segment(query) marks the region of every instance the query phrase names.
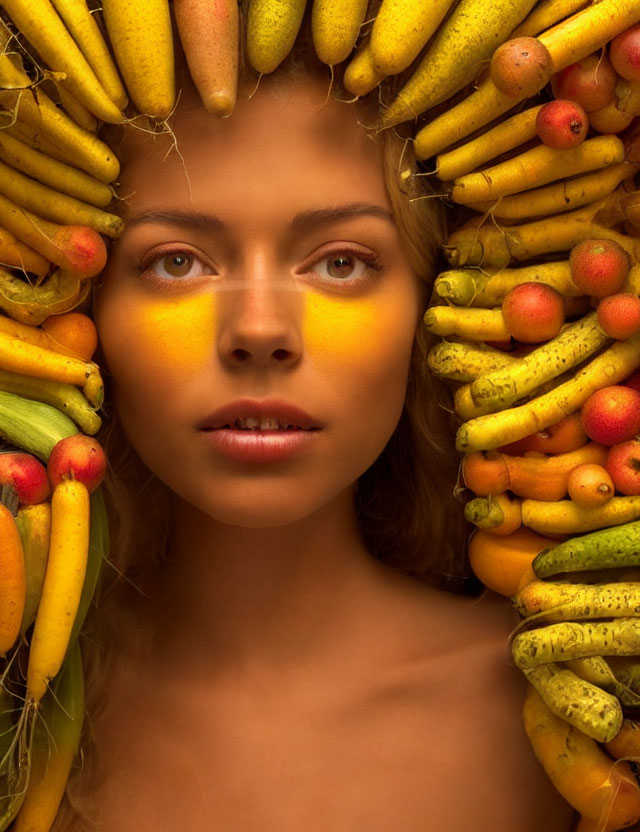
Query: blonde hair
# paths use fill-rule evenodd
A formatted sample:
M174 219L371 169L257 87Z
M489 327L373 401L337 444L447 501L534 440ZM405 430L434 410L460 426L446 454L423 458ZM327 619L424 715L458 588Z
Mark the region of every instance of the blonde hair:
M464 589L469 573L466 560L467 525L453 496L458 470L458 457L453 448L454 423L447 386L429 373L425 359L434 339L419 324L414 342L404 409L392 437L374 464L359 479L355 499L356 516L364 539L373 556L415 576L456 592ZM87 693L87 717L83 745L84 763L73 771L53 832L98 828L92 816L91 797L100 777L99 750L91 746L91 726L104 714L109 704L109 678L119 647L134 640L139 626L135 612L135 587L143 587L164 554L171 524L170 491L149 471L129 444L115 414L107 414L108 422L99 437L106 449L110 465L104 486L110 517L111 543L110 556L82 642ZM376 137L381 144L384 175L396 222L413 269L420 281L422 311L428 304L445 227L445 212L419 174L410 143L397 132L389 131ZM315 59L308 32L300 34L293 54L277 72L297 78L328 71ZM380 90L376 90L360 107L378 113ZM336 79L332 94L344 98L345 94ZM240 67L245 77L250 70Z

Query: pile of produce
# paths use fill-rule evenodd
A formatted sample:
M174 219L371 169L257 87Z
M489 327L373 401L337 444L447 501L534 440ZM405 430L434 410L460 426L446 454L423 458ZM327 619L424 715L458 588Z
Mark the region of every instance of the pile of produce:
M467 518L478 527L470 539L470 564L487 587L512 598L523 622L512 643L514 661L530 682L523 718L535 752L559 791L581 813L580 832L612 832L640 823L640 790L632 761L640 759L640 634L640 217L640 15L639 0L384 0L372 17L364 0L173 0L178 37L206 110L227 117L236 104L240 31L246 30L247 56L257 76L274 71L291 50L308 10L316 54L355 96L365 95L390 76L408 77L379 117L381 129L416 121L414 153L461 225L450 234L443 251L450 267L437 277L424 325L435 337L428 365L451 386ZM92 321L81 311L106 258L105 237L117 238L124 223L110 208L119 174L118 156L98 135L99 126L144 118L156 130L168 129L176 100L173 30L168 0L3 0L0 4L0 311L0 569L3 579L0 595L0 829L48 831L54 821L79 741L83 716L83 678L78 636L109 547L101 484L106 461L97 441L103 395Z

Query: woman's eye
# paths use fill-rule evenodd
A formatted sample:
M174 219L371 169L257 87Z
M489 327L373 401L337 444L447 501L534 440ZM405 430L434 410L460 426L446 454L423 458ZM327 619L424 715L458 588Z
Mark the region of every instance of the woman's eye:
M185 251L177 251L159 256L143 265L142 271L163 279L190 278L198 277L213 270L207 268L203 262L192 253Z
M366 274L370 268L375 267L374 262L369 262L362 257L350 252L341 252L337 253L333 253L324 257L313 266L313 270L322 277L337 280L351 279L360 277Z

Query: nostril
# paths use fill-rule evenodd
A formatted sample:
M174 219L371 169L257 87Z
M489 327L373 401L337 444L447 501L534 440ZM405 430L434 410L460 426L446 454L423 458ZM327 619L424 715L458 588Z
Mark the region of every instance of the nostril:
M276 349L273 354L275 359L279 360L285 360L289 357L290 353L288 350L282 349Z
M250 356L250 353L246 350L242 349L237 349L233 351L233 357L242 363L246 361Z

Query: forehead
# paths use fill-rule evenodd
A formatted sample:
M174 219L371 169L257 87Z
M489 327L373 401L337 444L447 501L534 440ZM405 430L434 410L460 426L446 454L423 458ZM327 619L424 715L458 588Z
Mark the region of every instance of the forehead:
M152 201L239 201L245 209L258 202L263 194L279 193L282 203L292 199L299 206L305 203L353 201L366 199L388 204L384 182L381 148L364 124L368 115L358 106L328 98L328 84L308 78L294 79L262 79L252 97L246 90L241 92L236 110L229 118L221 119L205 112L194 89L187 87L182 93L179 105L169 122L171 133L156 136L129 126L121 147L122 163L121 192L130 196L128 203L132 211L149 208Z

